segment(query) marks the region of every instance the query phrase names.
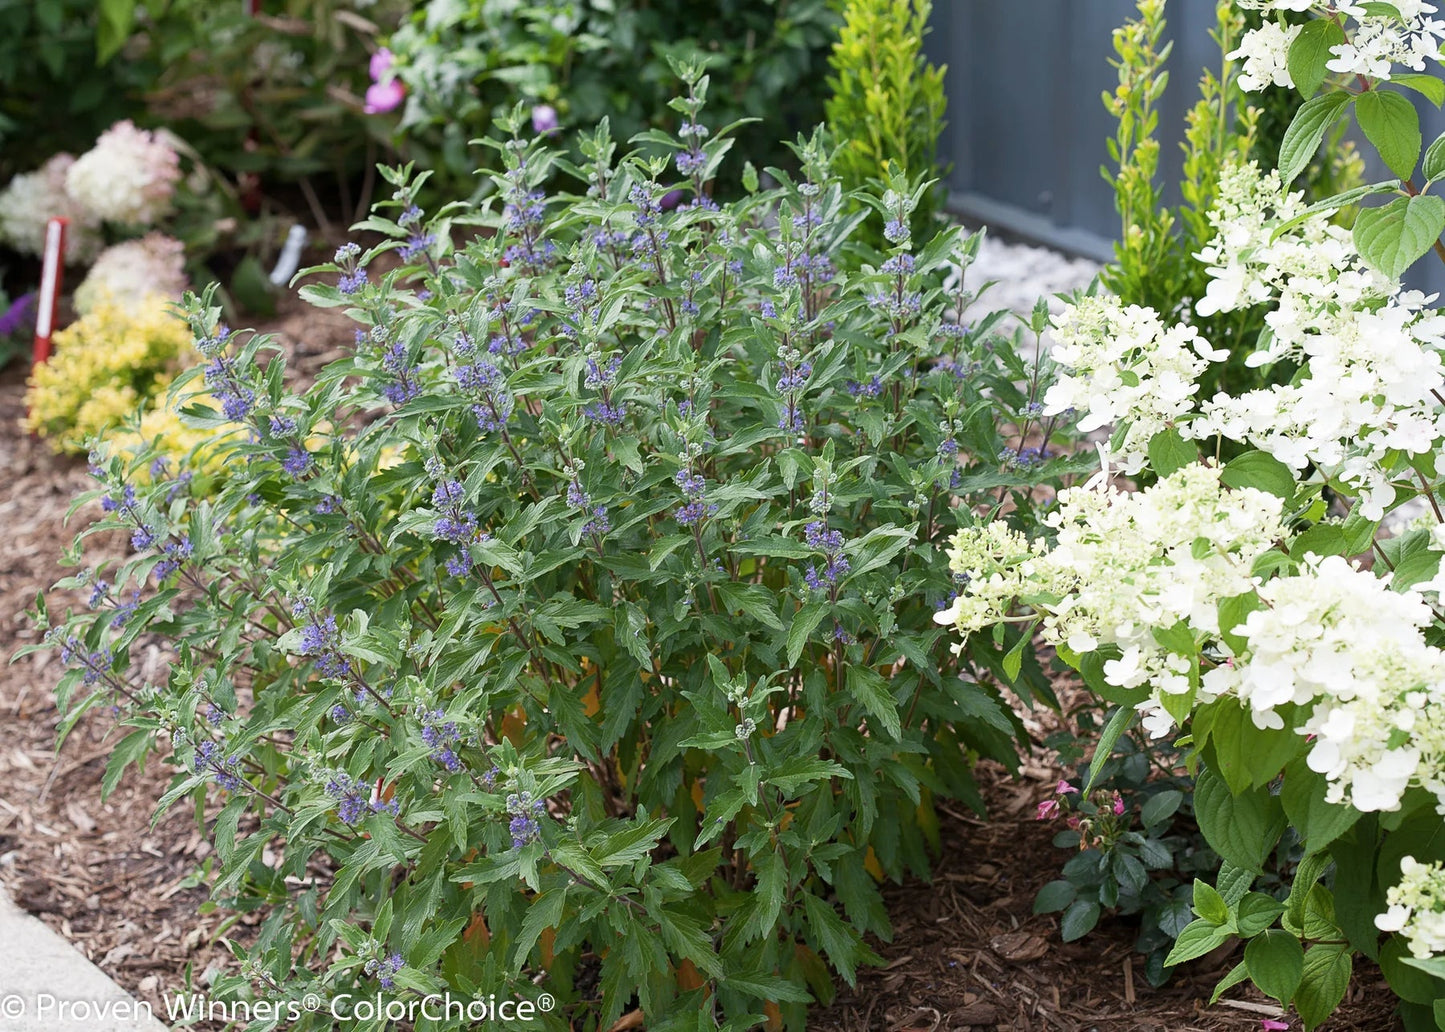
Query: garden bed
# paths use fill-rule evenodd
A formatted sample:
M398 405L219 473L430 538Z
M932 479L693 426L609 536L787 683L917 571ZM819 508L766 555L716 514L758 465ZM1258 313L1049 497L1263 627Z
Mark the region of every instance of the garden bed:
M886 966L862 972L858 986L814 1014L810 1027L834 1032L979 1028L1019 1030L1254 1030L1272 1009L1259 994L1245 995L1247 1008L1202 1008L1215 981L1237 958L1211 956L1157 991L1144 982L1127 921L1108 922L1080 943L1060 943L1055 917L1032 915L1033 895L1066 858L1050 844L1054 827L1034 820L1035 804L1049 795L1061 772L1043 765L1029 766L1018 783L990 764L979 771L990 812L986 822L954 806L941 810L943 851L932 884L913 882L886 890L895 941L875 945ZM186 807L176 807L152 828L151 812L170 775L154 762L140 776L130 773L107 803L100 803L98 784L114 739L105 713L87 714L57 757L53 747L58 720L51 689L59 673L57 655L42 651L7 668L0 689L0 880L19 905L55 928L125 988L161 1009L161 995L201 983L206 969L231 962L217 935L244 938L253 914L226 928L223 913L205 913L206 892L190 879L212 849ZM24 369L14 365L0 374L0 516L7 530L0 544L0 654L8 656L36 633L21 612L60 575L56 561L74 529L63 524L72 497L89 485L83 462L56 456L20 431ZM279 334L302 373L334 357L352 333L345 317L288 299L268 327ZM1374 968L1364 968L1329 1029L1382 1031L1395 1028L1390 994ZM145 661L158 667L166 658L153 647ZM118 536L112 545L118 558L125 543Z

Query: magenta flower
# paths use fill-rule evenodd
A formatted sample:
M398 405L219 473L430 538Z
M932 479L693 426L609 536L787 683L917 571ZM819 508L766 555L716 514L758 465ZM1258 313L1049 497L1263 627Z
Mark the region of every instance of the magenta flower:
M1059 812L1059 805L1057 799L1047 799L1038 804L1036 819L1041 821L1051 819L1057 816Z
M1113 813L1116 815L1122 815L1125 811L1125 805L1122 796L1116 796L1113 806Z
M1065 780L1060 780L1057 785L1055 790L1057 795L1077 794L1079 790Z
M555 131L559 125L558 113L554 107L548 104L538 104L532 108L531 115L532 126L535 132L540 135Z
M382 48L370 57L369 74L374 82L380 82L391 68L394 62L394 56L388 48Z
M1261 1021L1261 1026L1264 1032L1286 1032L1290 1027L1288 1022L1276 1020L1264 1017Z
M395 59L389 49L383 48L370 57L369 72L373 82L366 92L363 111L368 114L377 114L390 112L400 105L405 96L405 88L393 75L391 71Z
M368 114L377 114L390 112L400 105L405 96L405 89L399 81L394 79L384 83L375 83L368 88L365 95L364 112Z

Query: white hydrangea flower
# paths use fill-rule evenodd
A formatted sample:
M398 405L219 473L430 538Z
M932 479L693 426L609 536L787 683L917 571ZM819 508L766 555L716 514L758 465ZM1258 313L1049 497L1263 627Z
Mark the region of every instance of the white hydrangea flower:
M157 296L167 300L179 300L189 285L184 269L184 246L179 240L157 233L151 233L142 238L115 245L102 252L75 293L74 301L77 311L82 315L92 311L100 302L109 301L137 311L143 308Z
M37 171L15 175L0 194L0 239L20 253L41 256L44 250L47 221L54 216L69 219L64 260L69 264L89 261L100 245L99 222L70 196L66 188L66 175L75 160L71 154L61 153L53 156Z
M1411 856L1401 858L1401 880L1387 891L1387 912L1375 917L1375 924L1382 931L1399 933L1405 938L1412 956L1420 960L1445 954L1445 865L1421 863Z
M1442 62L1441 43L1445 38L1445 21L1431 17L1438 8L1425 0L1392 0L1393 12L1343 0L1237 0L1240 8L1300 12L1312 10L1321 17L1337 17L1345 24L1346 42L1333 46L1326 67L1335 73L1389 80L1398 64L1418 73L1425 69L1427 61ZM1245 56L1246 68L1239 82L1247 90L1258 89L1272 81L1277 85L1284 85L1272 76L1269 63L1278 45L1279 27L1268 21L1263 27L1246 33L1239 49L1230 57ZM1252 55L1258 55L1253 66L1249 63Z
M180 177L179 158L175 148L159 134L139 129L129 119L117 123L100 136L93 148L76 160L67 173L67 187L72 197L99 219L127 225L150 226L170 211L176 183Z
M1063 490L1048 522L1058 531L1055 546L1046 550L1011 531L972 528L959 534L950 552L952 570L966 578L952 607L935 617L942 623L955 623L966 633L999 621L1020 598L1042 615L1041 632L1050 643L1084 654L1108 645L1118 646L1120 657L1105 664L1105 678L1113 685L1130 688L1149 683L1155 688L1155 703L1144 711L1150 725L1162 694L1183 694L1191 690L1191 657L1177 655L1154 638L1153 628L1168 629L1182 623L1202 637L1218 636L1217 602L1253 589L1252 564L1283 532L1281 498L1252 489L1225 490L1216 467L1192 463L1139 493L1124 493L1105 483Z
M1297 470L1313 463L1360 492L1366 517L1378 520L1395 495L1386 466L1393 452L1430 452L1445 431L1437 399L1445 383L1445 319L1425 305L1433 299L1405 290L1363 263L1347 230L1330 223L1326 213L1314 215L1272 240L1277 228L1303 212L1302 194L1285 192L1276 171L1263 174L1252 164L1222 171L1218 201L1210 217L1217 234L1198 257L1209 266L1210 284L1195 310L1203 316L1274 302L1265 319L1270 331L1264 347L1248 360L1255 367L1287 360L1306 366L1307 376L1235 397L1220 394L1202 404L1200 418L1187 424L1186 433L1200 439L1216 435L1250 443Z
M1271 86L1291 88L1295 85L1288 69L1288 50L1303 26L1297 25L1283 27L1272 21L1267 21L1259 28L1245 33L1238 48L1226 55L1226 60L1242 60L1243 65L1237 81L1245 92L1256 92Z
M1045 392L1045 414L1057 414L1072 409L1080 411L1079 430L1086 432L1117 423L1128 424L1118 457L1126 474L1137 473L1147 460L1147 444L1153 436L1193 409L1198 376L1211 361L1223 361L1229 353L1212 348L1193 326L1165 327L1155 310L1134 305L1124 307L1115 297L1088 297L1065 309L1056 322L1055 361L1067 371Z

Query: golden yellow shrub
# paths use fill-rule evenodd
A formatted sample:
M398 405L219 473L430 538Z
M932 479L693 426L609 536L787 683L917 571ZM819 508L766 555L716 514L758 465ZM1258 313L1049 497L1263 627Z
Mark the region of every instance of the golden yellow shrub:
M140 402L161 393L180 365L197 357L186 322L173 314L162 300L156 299L135 311L105 300L81 319L55 334L53 358L33 370L27 387L27 429L50 440L57 451L84 452L88 439L118 425L135 411Z

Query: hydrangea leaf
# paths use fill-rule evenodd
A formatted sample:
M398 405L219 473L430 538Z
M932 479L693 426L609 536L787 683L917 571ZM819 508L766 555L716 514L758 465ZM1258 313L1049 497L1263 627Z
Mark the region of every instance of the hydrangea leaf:
M1366 262L1389 277L1397 279L1435 245L1445 227L1445 200L1428 194L1405 198L1398 198L1385 205L1360 211L1353 230L1355 245Z
M1345 92L1330 92L1311 98L1301 106L1283 137L1279 157L1279 171L1282 182L1288 187L1312 160L1328 129L1336 120L1352 98Z
M1345 32L1336 20L1321 18L1311 20L1302 25L1288 52L1287 64L1291 80L1306 99L1314 96L1329 73L1327 63L1332 57L1331 48L1345 42Z

